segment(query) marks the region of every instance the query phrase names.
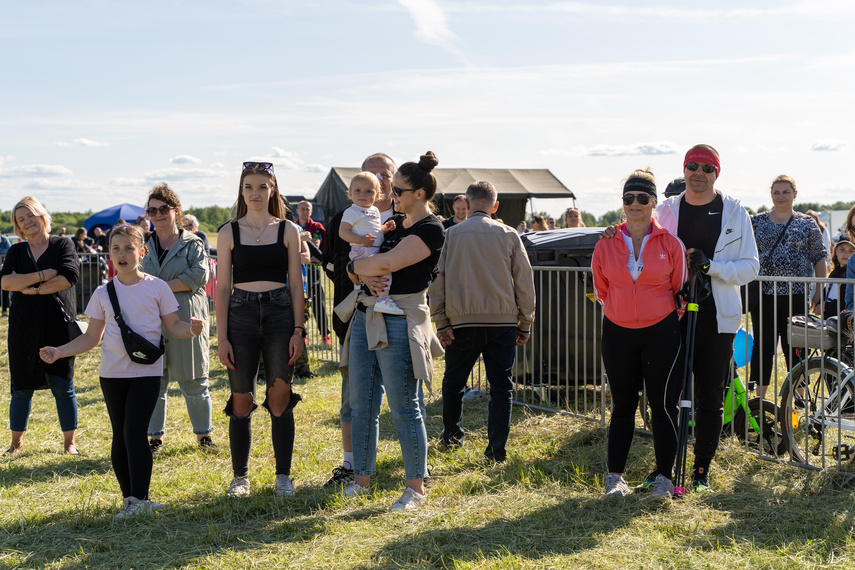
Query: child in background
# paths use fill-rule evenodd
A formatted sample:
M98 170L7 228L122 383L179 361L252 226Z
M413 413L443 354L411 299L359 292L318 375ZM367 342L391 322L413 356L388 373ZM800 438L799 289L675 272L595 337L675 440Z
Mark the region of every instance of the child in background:
M352 178L348 191L348 195L354 204L343 213L338 236L351 244L350 259L355 260L378 254L384 235L395 228L395 222L391 219L381 226L379 210L373 205L382 190L374 173L362 172ZM394 302L389 295L378 296L373 308L375 312L395 315L405 314ZM384 276L387 281L387 291L391 284L391 275Z
M829 278L846 278L846 273L848 260L855 252L855 244L847 240L840 240L834 247L832 251L832 269ZM838 314L838 297L840 300L840 310L844 308L845 291L847 287L851 287L851 285L828 284L825 289L824 302L822 314L823 318L827 319Z
M164 507L148 499L153 463L147 436L148 423L158 398L163 366L162 356L156 363L147 365L134 363L128 356L105 284L96 289L85 311L90 318L86 333L59 347L41 347L39 356L49 364L60 358L80 354L94 348L104 336L100 368L100 382L112 428L111 461L123 495L123 510L116 516L118 520ZM166 282L142 272L138 266L144 254L142 230L136 225L124 225L113 228L109 237L109 255L117 274L113 280L122 316L131 329L156 345L160 342L161 322L171 337L186 338L199 335L203 329L203 321L191 317L191 323L180 321L177 314L178 303Z

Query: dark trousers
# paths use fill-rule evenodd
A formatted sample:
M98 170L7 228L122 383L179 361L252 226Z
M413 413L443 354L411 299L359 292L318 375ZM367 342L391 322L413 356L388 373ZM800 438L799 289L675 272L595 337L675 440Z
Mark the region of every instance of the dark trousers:
M467 379L479 357L483 355L487 380L490 385L490 401L488 411L488 454L499 460L504 460L511 419L512 389L512 371L515 355L516 327L479 327L454 328L454 341L446 347L445 357L446 367L442 385L444 430L446 435L452 438L456 435L461 436L465 433L461 426L462 416L462 400Z
M730 362L733 355L734 333L718 333L717 314L713 303L702 305L698 313L695 334L694 353L692 367L694 379L695 421L694 431L695 439L694 451L695 457L694 466L708 468L716 453L721 433L725 387L728 379ZM685 342L688 317L681 319L681 330Z
M330 334L326 312L325 298L325 294L321 284L320 268L315 265L307 265L307 293L312 305L312 310L314 311L320 335L324 337Z
M623 474L634 432L640 392L645 386L652 415L653 439L658 472L670 479L677 449L678 429L678 402L682 387L683 360L682 339L677 313L673 313L660 322L648 327L633 329L621 327L604 318L602 333L602 355L609 382L613 408L609 427L608 450L608 471Z
M159 396L161 377L109 378L101 377L100 382L112 428L111 462L122 493L123 497L134 497L140 500L148 499L153 461L147 435L148 425Z
M801 360L794 352L791 364L787 328L789 316L805 314L805 293L787 295L760 295L760 305L750 311L752 319L752 330L754 338L754 343L751 358L750 380L764 386L768 386L774 367L774 361L779 337L788 370ZM762 318L760 313L762 308Z

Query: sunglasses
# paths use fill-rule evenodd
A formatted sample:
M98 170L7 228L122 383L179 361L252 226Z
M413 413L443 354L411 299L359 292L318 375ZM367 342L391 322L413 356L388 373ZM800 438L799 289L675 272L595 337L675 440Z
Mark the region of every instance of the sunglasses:
M250 169L262 169L268 173L271 177L275 177L274 173L273 164L269 162L243 162L243 170Z
M701 168L704 173L709 174L713 173L717 170L714 166L707 164L703 164L695 162L690 162L685 164L685 168L690 171L697 171L699 167Z
M414 188L400 188L392 185L392 189L394 193L397 197L401 197L404 192L413 191L413 192L419 189Z
M167 215L171 209L175 209L168 205L163 205L158 208L150 207L145 209L146 214L150 218L154 216L159 212L162 215Z
M650 195L645 193L635 194L628 193L623 195L622 199L624 204L628 206L633 204L637 200L638 203L643 206L648 205L651 199Z

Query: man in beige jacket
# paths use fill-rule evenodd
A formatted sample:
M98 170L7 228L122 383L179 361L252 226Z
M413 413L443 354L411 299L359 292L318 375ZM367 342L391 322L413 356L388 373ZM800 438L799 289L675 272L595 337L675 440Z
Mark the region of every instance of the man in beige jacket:
M437 277L428 290L432 318L437 327L437 335L446 350L446 368L442 386L444 431L440 437L442 446L451 447L462 444L466 433L461 426L464 388L468 377L479 356L483 355L487 379L490 385L487 459L500 462L505 460L511 418L512 386L511 374L515 356L515 348L528 342L535 311L535 299L532 268L516 230L490 218L498 206L496 189L488 182L476 182L467 188L466 197L471 217L447 230L445 244L439 261Z

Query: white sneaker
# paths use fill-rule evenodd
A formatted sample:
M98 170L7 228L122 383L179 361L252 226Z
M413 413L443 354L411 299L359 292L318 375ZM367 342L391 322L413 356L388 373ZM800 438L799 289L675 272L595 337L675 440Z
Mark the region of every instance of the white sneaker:
M404 311L399 308L389 296L381 298L375 302L373 309L375 312L393 315L404 315Z
M144 515L150 515L156 510L160 510L166 507L164 505L147 500L139 500L132 496L123 499L123 510L114 517L116 521L125 520L129 518Z
M295 490L291 478L286 475L277 475L275 479L274 490L275 497L287 497L295 495Z
M605 497L614 496L618 496L623 497L629 495L631 491L626 482L621 475L613 474L607 474L605 489Z
M247 477L235 477L231 482L226 492L228 496L235 497L239 497L248 496L250 493L250 484Z
M659 474L654 481L652 495L653 497L668 498L672 498L674 486L670 479L667 478L663 475Z
M393 511L402 511L417 508L426 499L426 495L420 494L411 488L405 488L401 497L396 502L391 505L390 510Z
M357 483L353 480L349 480L343 485L342 492L342 497L351 497L366 496L370 493L370 489L362 486Z

